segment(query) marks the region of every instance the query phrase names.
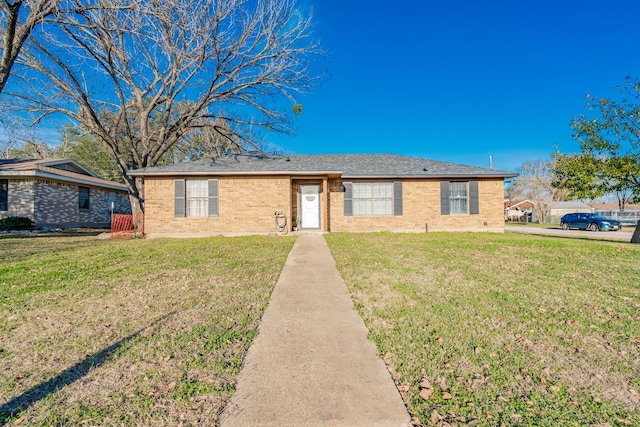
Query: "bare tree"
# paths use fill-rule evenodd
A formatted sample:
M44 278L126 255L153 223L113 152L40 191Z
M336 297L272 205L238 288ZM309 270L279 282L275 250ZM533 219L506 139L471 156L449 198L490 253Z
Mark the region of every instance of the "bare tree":
M165 153L181 141L205 130L217 132L228 140L242 145L256 140L247 136L251 129L259 128L282 132L289 131L286 114L292 107L282 107L282 98L295 104L295 95L309 88L315 79L310 71L310 56L320 51L317 43L311 39L311 17L303 15L292 0L141 0L133 4L124 0L100 0L102 7L66 15L57 22L55 47L46 34L33 38L21 59L22 78L31 88L11 94L28 108L42 114L61 113L71 118L101 141L116 160L132 196L143 207L142 182L127 175L128 170L155 166ZM223 119L230 127L223 129L216 125L216 119Z
M4 114L4 110L0 109L0 159L40 159L54 157L64 154L64 146L53 147L44 142L39 136L37 131L33 128L25 126L19 117L9 114Z
M533 211L540 223L546 223L548 220L550 209L555 202L566 200L567 190L556 188L554 185L555 174L553 173L554 167L553 159L546 161L537 161L525 163L520 167L519 176L513 180L512 186L515 194L519 197L530 200L534 203Z
M10 116L0 114L0 159L6 159L11 158L11 151L17 147L19 135L13 120Z
M2 93L15 62L19 55L25 42L35 27L44 21L45 18L51 16L60 2L59 0L34 0L30 1L20 0L11 1L7 0L0 0L0 36L2 39L2 54L0 57L0 93ZM26 14L24 22L20 19Z
M21 145L10 150L10 157L18 159L47 159L57 157L56 148L49 145L42 140L34 139L28 139L23 141Z

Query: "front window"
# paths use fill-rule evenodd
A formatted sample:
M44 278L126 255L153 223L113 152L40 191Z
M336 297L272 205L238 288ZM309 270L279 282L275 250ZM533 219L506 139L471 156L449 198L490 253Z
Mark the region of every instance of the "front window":
M0 211L7 211L8 209L8 181L7 179L3 179L1 180L0 181Z
M468 182L451 182L449 186L449 191L450 213L453 214L468 214Z
M186 180L186 216L191 217L204 217L208 216L208 201L209 197L208 190L208 180Z
M353 183L353 215L393 215L393 188L391 182L374 182L370 183Z
M79 187L79 209L84 210L89 210L90 206L90 189L87 187Z

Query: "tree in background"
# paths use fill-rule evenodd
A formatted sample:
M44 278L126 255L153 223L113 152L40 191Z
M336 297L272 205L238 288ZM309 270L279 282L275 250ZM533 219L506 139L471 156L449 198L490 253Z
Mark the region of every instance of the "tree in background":
M35 134L26 129L20 127L18 123L0 117L0 128L6 138L0 145L0 159L35 159L58 158L71 158L83 165L103 179L124 183L124 179L121 174L116 161L109 153L108 149L92 134L70 125L65 125L62 130L61 141L58 145L52 145L38 139ZM207 157L211 158L224 155L230 152L235 153L240 153L243 147L240 143L236 142L227 124L219 118L217 122L218 130L206 128L201 132L194 133L185 138L165 153L164 157L158 162L159 165L176 163L196 160ZM128 153L127 148L123 147L120 152Z
M567 195L567 191L562 189L557 188L554 184L556 177L554 173L554 160L541 160L532 162L524 163L519 169L519 176L512 181L511 185L514 196L520 198L529 200L534 203L533 212L540 223L546 223L548 220L550 209L555 202L566 200Z
M66 157L71 158L87 168L101 178L117 182L124 183L124 179L119 171L116 161L109 153L107 149L94 135L87 133L83 133L79 130L71 126L65 126L62 131L60 148L64 147L64 154L59 150L56 152L62 157Z
M12 116L0 114L0 159L6 159L11 158L11 151L18 145L19 139L19 133Z
M570 156L564 156L558 153L555 157L559 159L559 185L576 194L598 194L612 192L622 195L629 200L640 200L640 80L633 78L627 78L624 86L615 88L623 95L620 100L587 96L587 109L595 113L591 116L581 115L573 119L572 124L575 139L580 142L581 154ZM640 221L632 237L632 243L640 243ZM589 184L582 184L580 180L586 180Z
M111 156L107 148L95 135L82 131L78 128L68 125L63 128L60 145L50 150L58 157L67 157L72 158L90 170L103 179L124 183L124 179L119 169L115 158ZM217 131L213 126L205 128L198 132L192 132L169 149L157 163L159 165L178 163L185 161L192 161L207 157L214 157L224 155L230 151L238 154L242 148L241 144L236 142L233 133L229 130L229 126L221 119L216 120ZM127 140L121 140L120 152L126 157L130 152L129 148L124 146ZM133 163L130 156L126 163Z
M65 151L63 146L57 147L49 145L42 140L33 129L23 126L21 119L10 114L4 114L0 109L0 159L40 159L64 156Z
M295 95L308 89L315 80L310 71L310 57L318 51L318 45L310 39L311 18L298 11L294 0L263 0L255 2L240 0L140 0L136 2L121 0L100 0L101 7L74 14L59 15L56 22L55 37L45 34L33 35L23 51L20 62L20 76L25 84L11 92L15 103L41 114L37 119L53 113L62 113L78 123L83 132L92 133L115 161L135 202L143 209L142 181L126 175L129 170L155 166L184 140L195 142L203 134L214 132L240 147L257 143L258 128L280 132L289 132L287 108L277 101L283 99L295 104ZM227 130L218 125L220 118L230 125Z
M633 174L633 170L637 167L637 163L628 157L616 158L599 156L589 153L567 155L557 152L553 156L555 163L554 171L556 178L554 185L568 190L570 198L585 200L593 200L609 195L614 195L618 202L619 210L624 211L626 203L633 203L637 198L634 189L635 185L629 177Z

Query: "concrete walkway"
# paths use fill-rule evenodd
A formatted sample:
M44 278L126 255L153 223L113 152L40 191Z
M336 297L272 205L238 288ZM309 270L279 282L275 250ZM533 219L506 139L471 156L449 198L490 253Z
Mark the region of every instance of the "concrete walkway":
M375 345L367 339L368 331L353 307L345 285L336 269L335 263L321 234L299 236L287 260L259 328L259 334L249 351L238 380L237 389L221 418L221 427L243 426L411 426L410 418L384 362L377 357Z

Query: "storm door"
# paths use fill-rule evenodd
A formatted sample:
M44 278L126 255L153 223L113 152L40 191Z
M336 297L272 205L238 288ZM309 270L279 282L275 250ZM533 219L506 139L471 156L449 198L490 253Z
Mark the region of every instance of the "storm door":
M301 229L316 229L320 228L320 194L319 192L320 186L316 184L305 184L300 186L301 200L300 204L301 218Z

